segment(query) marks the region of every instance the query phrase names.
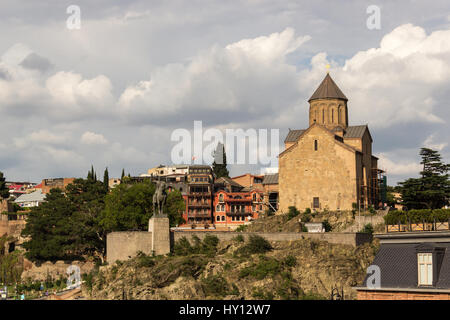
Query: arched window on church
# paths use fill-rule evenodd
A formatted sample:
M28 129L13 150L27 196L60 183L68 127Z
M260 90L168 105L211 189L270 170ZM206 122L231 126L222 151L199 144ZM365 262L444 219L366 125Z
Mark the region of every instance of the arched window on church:
M314 140L314 150L317 151L318 149L318 140Z
M334 123L334 109L333 107L332 112L331 122Z
M325 121L325 111L326 110L322 109L322 122L324 125Z
M341 124L341 118L340 111L342 108L340 105L337 110L338 115L337 113L338 119L338 123Z

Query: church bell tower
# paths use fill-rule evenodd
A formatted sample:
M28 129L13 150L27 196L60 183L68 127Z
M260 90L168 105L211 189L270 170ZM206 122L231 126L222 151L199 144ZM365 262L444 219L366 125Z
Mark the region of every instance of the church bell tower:
M344 131L348 126L348 119L347 98L339 88L328 73L327 74L324 79L308 101L310 103L309 116L309 127L315 123L323 125L331 130L340 128Z

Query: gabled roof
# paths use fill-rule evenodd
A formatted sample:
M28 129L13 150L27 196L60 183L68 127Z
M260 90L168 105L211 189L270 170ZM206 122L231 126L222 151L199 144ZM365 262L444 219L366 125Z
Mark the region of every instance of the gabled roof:
M345 130L344 138L362 138L365 132L368 128L368 126L366 125L360 125L358 126L351 126L347 127L346 132Z
M341 99L347 101L348 101L347 97L346 97L336 84L328 73L327 74L322 82L316 90L308 101L309 102L312 100L321 99L334 98Z
M297 140L301 134L305 131L304 129L300 130L290 130L289 128L289 132L284 141L285 143L288 142L293 142L297 141Z
M278 173L274 173L276 174L266 174L262 183L263 185L270 184L278 184Z
M220 177L214 182L218 184L224 183L222 184L228 184L234 186L243 188L244 187L230 178L226 177Z
M33 201L37 201L41 202L45 200L46 195L43 194L41 189L39 189L36 191L28 194L24 194L18 197L15 201L17 203L29 202Z
M317 127L316 126L321 128L330 135L331 135L336 138L336 134L332 131L324 126L317 123L314 123L307 129L302 132L294 143L282 152L279 155L279 157L283 155L293 149L298 143L298 139L303 135L310 131L313 127ZM352 146L336 139L335 142L348 150L361 154L361 151L360 151Z

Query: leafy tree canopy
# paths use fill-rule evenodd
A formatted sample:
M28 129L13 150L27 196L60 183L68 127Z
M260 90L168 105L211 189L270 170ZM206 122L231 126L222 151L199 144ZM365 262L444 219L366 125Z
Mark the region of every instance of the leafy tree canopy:
M155 189L155 185L147 180L146 182L134 184L121 184L114 188L105 198L105 208L102 213L100 223L101 226L105 232L132 230L145 230L148 226L148 219L152 216L153 208L152 200Z

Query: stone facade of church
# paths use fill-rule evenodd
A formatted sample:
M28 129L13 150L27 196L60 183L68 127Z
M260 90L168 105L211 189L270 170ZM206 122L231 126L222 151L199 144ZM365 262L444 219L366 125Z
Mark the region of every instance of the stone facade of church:
M302 130L290 130L285 140L285 149L279 156L279 213L286 213L289 206L296 206L300 211L309 208L321 211L325 209L332 210L351 210L354 205L365 209L372 204L376 209L379 201L378 180L377 158L372 155L372 138L367 125L348 126L348 114L347 99L328 73L325 78L309 100L309 128Z

